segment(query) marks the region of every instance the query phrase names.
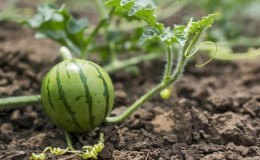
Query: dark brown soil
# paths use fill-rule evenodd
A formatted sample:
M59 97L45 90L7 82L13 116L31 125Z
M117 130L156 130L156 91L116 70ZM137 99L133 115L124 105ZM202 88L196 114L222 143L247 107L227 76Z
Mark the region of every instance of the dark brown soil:
M119 124L105 124L91 133L86 134L72 135L73 145L80 150L82 145L95 144L101 131L105 133L106 139L105 147L100 154L100 159L130 160L222 160L260 160L260 64L258 59L253 61L229 62L214 61L202 68L196 68L192 62L188 65L182 78L174 85L173 94L169 100L163 100L157 96L140 108L133 116L123 123ZM60 60L57 55L58 47L48 40L34 40L32 31L22 28L15 24L7 22L1 22L0 30L0 97L15 95L27 95L39 93L39 89L42 78L48 69ZM0 160L20 160L27 159L32 152L40 153L47 146L66 148L66 143L62 130L53 125L48 119L40 106L28 106L18 109L6 109L0 112ZM111 75L116 89L116 99L115 108L112 114L119 114L130 104L146 91L159 82L163 66L163 60L152 62L146 62L139 65L141 72L139 77L132 76L125 72L121 72ZM62 159L73 159L68 155L64 155ZM56 157L49 157L49 159L59 159Z

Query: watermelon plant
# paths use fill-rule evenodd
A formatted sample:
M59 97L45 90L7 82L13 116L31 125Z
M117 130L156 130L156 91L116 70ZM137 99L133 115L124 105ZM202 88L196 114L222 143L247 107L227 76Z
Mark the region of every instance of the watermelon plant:
M74 47L61 47L60 51L63 58L63 61L54 66L46 75L42 82L40 95L25 96L4 98L0 99L0 107L5 108L8 106L13 106L29 104L41 104L50 120L65 131L65 136L68 144L68 148L64 149L48 147L40 154L32 154L31 160L43 160L47 151L55 155L61 155L67 153L71 153L79 156L85 159L91 158L96 159L99 153L104 146L104 136L101 132L98 144L91 146L83 146L80 151L74 149L69 137L69 133L82 133L90 131L99 126L102 122L111 123L116 123L121 122L127 118L142 105L156 95L160 93L161 97L165 99L169 98L171 91L171 87L182 75L185 66L188 61L197 51L197 47L200 43L202 33L212 25L216 15L212 13L198 21L193 21L192 17L186 25L176 25L174 28L166 27L162 23L158 23L154 14L154 9L149 2L145 3L141 0L110 0L106 2L107 6L112 8L112 13L125 14L134 19L143 20L147 25L140 36L139 44L144 44L148 41L156 41L166 48L166 62L163 76L161 82L147 92L131 105L120 115L114 117L110 117L110 113L112 109L114 100L114 88L111 80L107 72L98 65L90 61L83 59L76 59L72 56L70 51L77 51L72 49ZM70 30L48 30L49 34L55 35L54 33L59 31L64 33L62 38L69 36L76 38L80 35L76 34L83 31L72 28L76 26L85 26L80 23L73 21L70 16L66 24L71 26ZM56 12L46 12L44 17L38 16L38 18L43 19L49 18L53 20L53 13L59 19ZM82 44L83 48L87 45L86 41L79 41L78 43ZM52 23L54 26L59 25L64 26L59 23ZM61 13L67 15L62 8ZM91 35L96 35L95 30ZM73 30L79 32L71 32Z

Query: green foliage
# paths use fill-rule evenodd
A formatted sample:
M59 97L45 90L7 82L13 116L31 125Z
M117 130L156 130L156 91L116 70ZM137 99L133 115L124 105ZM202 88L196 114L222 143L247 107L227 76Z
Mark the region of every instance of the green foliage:
M145 21L151 26L156 27L160 27L161 24L156 22L156 17L154 14L154 7L155 5L153 1L151 0L145 0L147 1L141 0L110 0L104 4L115 7L116 11L125 14L126 12L128 16L133 16L137 18Z
M197 41L198 42L201 35L203 31L204 31L212 25L217 15L215 14L211 14L206 17L203 17L202 20L195 22L193 22L193 19L190 19L189 23L188 23L186 28L183 30L183 34L182 39L185 38L186 40L184 47L185 53L184 53L186 57L190 57L190 55L189 54L196 45Z
M50 38L67 47L74 53L79 57L84 53L86 52L86 40L84 36L84 32L87 26L87 21L85 20L75 20L70 13L66 10L65 6L63 6L59 9L58 9L53 5L47 4L43 4L45 5L41 5L38 9L38 13L32 17L33 18L29 20L24 23L31 25L29 26L37 30L36 37L41 38L46 38L46 37Z
M191 40L192 38L191 36L196 34L197 32L201 32L211 26L211 25L216 17L217 16L213 14L203 18L201 21L195 22L190 21L190 26L189 24L187 29L185 26L177 26L177 30L173 30L177 33L172 32L169 28L165 28L163 24L158 22L157 23L156 17L154 14L154 9L146 5L151 3L140 3L140 0L110 0L106 3L108 6L112 6L115 7L116 11L119 12L126 12L128 16L134 16L138 18L147 22L148 26L149 27L145 28L143 32L139 42L142 44L144 42L149 39L158 39L161 41L169 44L178 43L181 45L185 44L183 42L188 39Z
M79 57L84 58L91 53L99 53L100 58L101 56L103 62L113 63L114 57L117 59L117 55L121 52L132 52L130 51L139 52L155 52L152 46L159 46L151 42L150 44L148 43L140 47L137 42L140 36L142 29L138 27L131 31L131 33L122 31L117 28L111 29L113 24L112 15L116 15L113 8L111 10L109 14L100 19L98 24L93 28L86 30L87 24L82 21L75 20L71 14L66 10L64 6L59 8L53 5L43 5L38 8L38 13L34 17L24 22L37 31L36 37L42 37L49 38L70 49L74 53L77 55L73 57ZM143 1L139 0L137 4L146 5L142 8L138 8L136 4L134 8L130 14L139 15L140 17L135 19L145 18L151 24L156 24L155 17L150 20L149 15L154 10L146 7L154 7L153 1ZM100 38L96 43L96 38L99 33L105 41L100 42ZM127 15L124 15L124 18L121 17L119 18L129 20ZM107 9L101 6L97 8ZM106 32L100 33L102 29ZM118 70L115 66L113 70ZM105 10L104 13L108 13Z
M211 26L216 18L216 14L211 14L206 17L203 17L201 21L193 22L191 18L187 26L177 26L176 29L172 31L168 28L163 28L164 34L167 30L167 34L171 36L165 36L164 40L161 35L161 32L157 32L153 34L148 39L155 39L160 41L166 45L167 51L167 58L164 75L161 82L152 89L146 93L135 102L122 114L116 117L107 117L106 120L108 122L120 122L128 117L139 107L145 102L149 100L154 95L161 92L161 97L167 99L170 95L170 90L166 90L170 86L180 78L184 69L186 63L189 57L193 56L192 50L197 44L203 32ZM179 50L175 51L176 61L174 70L172 67L173 63L172 64L174 54L171 48L175 43L179 44ZM177 36L179 37L175 36L174 31L175 31ZM171 40L173 39L178 39L175 41ZM152 29L151 32L155 32ZM183 43L179 43L179 41L182 42Z

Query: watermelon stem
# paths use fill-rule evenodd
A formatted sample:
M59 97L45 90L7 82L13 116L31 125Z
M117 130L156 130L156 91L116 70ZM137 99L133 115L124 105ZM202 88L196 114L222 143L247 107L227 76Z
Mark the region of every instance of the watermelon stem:
M177 62L177 66L172 73L172 70L171 72L172 58L170 54L172 54L172 50L170 47L172 46L167 46L167 60L165 70L166 70L163 78L161 82L152 89L150 90L141 97L136 101L124 112L120 115L115 117L107 117L105 121L110 123L114 123L121 122L130 116L131 116L134 111L135 111L146 102L159 93L164 89L168 87L179 79L179 77L181 77L184 67L188 58L185 55L186 51L188 48L188 47L183 49L182 51L182 55L180 59L179 58Z
M20 96L14 97L0 98L0 110L7 108L16 108L20 106L25 107L23 106L29 105L40 104L41 102L41 96L39 95L32 95L30 96Z
M165 72L163 78L163 82L166 83L167 83L167 80L168 82L170 78L172 73L173 60L173 56L172 47L171 45L168 45L167 50L167 62L165 66Z
M63 60L70 59L72 59L72 55L68 48L64 46L60 47L60 50L59 51L61 55Z
M64 130L66 140L67 144L68 147L70 151L75 151L75 150L71 142L70 136L68 132Z
M104 138L104 133L100 133L99 135L99 139L98 143L103 143L103 145L105 141Z

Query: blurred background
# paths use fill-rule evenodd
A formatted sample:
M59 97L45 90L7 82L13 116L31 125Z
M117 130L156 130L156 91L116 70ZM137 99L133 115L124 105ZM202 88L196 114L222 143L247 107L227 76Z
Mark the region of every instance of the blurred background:
M172 26L176 24L186 24L188 20L192 17L196 20L211 13L217 13L219 14L218 18L211 30L207 32L206 40L214 42L219 46L218 51L220 56L216 56L216 58L230 60L249 58L259 55L260 37L259 39L260 33L260 0L219 0L215 1L211 0L199 0L195 1L191 0L153 0L155 6L157 6L155 12L159 21L164 23L167 26ZM58 6L65 4L67 8L75 18L83 18L88 20L88 29L91 30L99 21L99 13L94 1L76 0L78 1L62 0L41 0L37 1L25 0L1 0L0 5L0 21L11 21L19 23L32 17L36 12L37 8L40 4L47 3L55 4ZM115 30L111 29L112 36L119 45L120 43L120 36L118 31L129 31L132 35L136 35L140 36L141 30L145 23L135 22L128 22L132 24L122 23L119 28L115 24L114 27ZM152 42L145 47L144 52L149 52L154 44ZM246 53L248 56L235 57L237 56L229 56L234 53ZM214 52L214 48L210 47L200 47L201 50L208 50L208 52ZM113 18L114 24L120 23L120 18ZM133 45L127 49L135 49L139 47ZM127 37L133 42L134 36ZM225 54L226 58L221 55ZM143 0L139 0L140 2L145 1Z

